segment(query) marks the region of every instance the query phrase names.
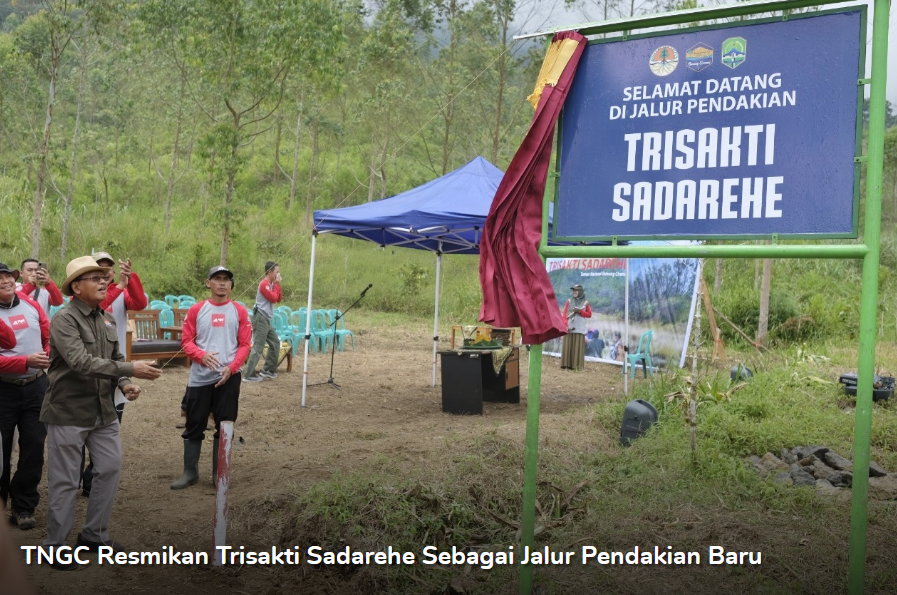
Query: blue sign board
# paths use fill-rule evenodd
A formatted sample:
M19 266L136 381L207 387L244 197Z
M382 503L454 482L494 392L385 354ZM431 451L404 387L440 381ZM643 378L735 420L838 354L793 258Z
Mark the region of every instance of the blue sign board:
M616 237L639 239L663 237L702 238L792 236L857 237L858 169L854 159L861 133L858 118L865 12L855 9L829 14L609 42L594 42L585 49L564 107L561 125L558 202L555 209L556 238L575 240Z

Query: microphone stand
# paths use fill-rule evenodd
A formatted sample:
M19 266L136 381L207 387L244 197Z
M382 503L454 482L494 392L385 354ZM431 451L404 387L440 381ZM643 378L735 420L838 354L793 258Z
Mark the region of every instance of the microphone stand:
M340 385L335 382L333 377L333 373L335 353L335 348L337 340L336 333L336 328L339 320L363 299L368 290L373 286L370 283L361 293L359 297L344 311L340 313L339 309L330 326L332 327L333 333L331 355L330 374L328 380L323 382L308 384L308 387L323 385L329 384L336 388L341 390Z

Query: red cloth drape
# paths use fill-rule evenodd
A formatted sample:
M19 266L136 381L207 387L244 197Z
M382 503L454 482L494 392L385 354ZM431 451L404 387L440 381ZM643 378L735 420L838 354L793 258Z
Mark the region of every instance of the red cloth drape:
M538 246L541 235L542 203L551 155L555 125L586 43L585 37L575 32L561 32L552 40L575 39L580 42L555 86L544 89L529 130L500 183L484 226L480 247L480 279L483 295L480 320L491 325L501 327L520 327L523 343L538 344L566 334L566 322L560 312L555 294L545 267L538 253Z

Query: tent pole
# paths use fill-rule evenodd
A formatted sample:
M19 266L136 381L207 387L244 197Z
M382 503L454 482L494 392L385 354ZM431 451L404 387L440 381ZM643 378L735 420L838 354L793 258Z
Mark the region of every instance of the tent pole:
M440 279L442 252L442 242L439 242L437 254L436 269L435 302L434 324L433 335L433 357L432 380L432 386L436 387L437 365L438 331L439 305L440 291Z
M306 398L308 374L308 363L309 341L311 340L310 329L310 325L312 309L312 302L314 278L315 257L317 232L313 230L312 239L310 261L309 284L307 304L307 311L305 333L304 357L303 370L301 404L303 408L306 406Z

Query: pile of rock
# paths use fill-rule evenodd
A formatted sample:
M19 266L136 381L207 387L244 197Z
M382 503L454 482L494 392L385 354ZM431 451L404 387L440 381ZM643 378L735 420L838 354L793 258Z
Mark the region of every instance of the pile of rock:
M815 486L818 493L822 495L831 495L848 494L853 481L853 463L828 447L822 446L799 446L792 449L782 449L780 458L769 452L762 457L752 456L746 459L746 464L753 468L763 477L772 476L775 482L787 485L804 486ZM869 497L878 500L897 500L897 473L891 475L875 462L869 461Z

